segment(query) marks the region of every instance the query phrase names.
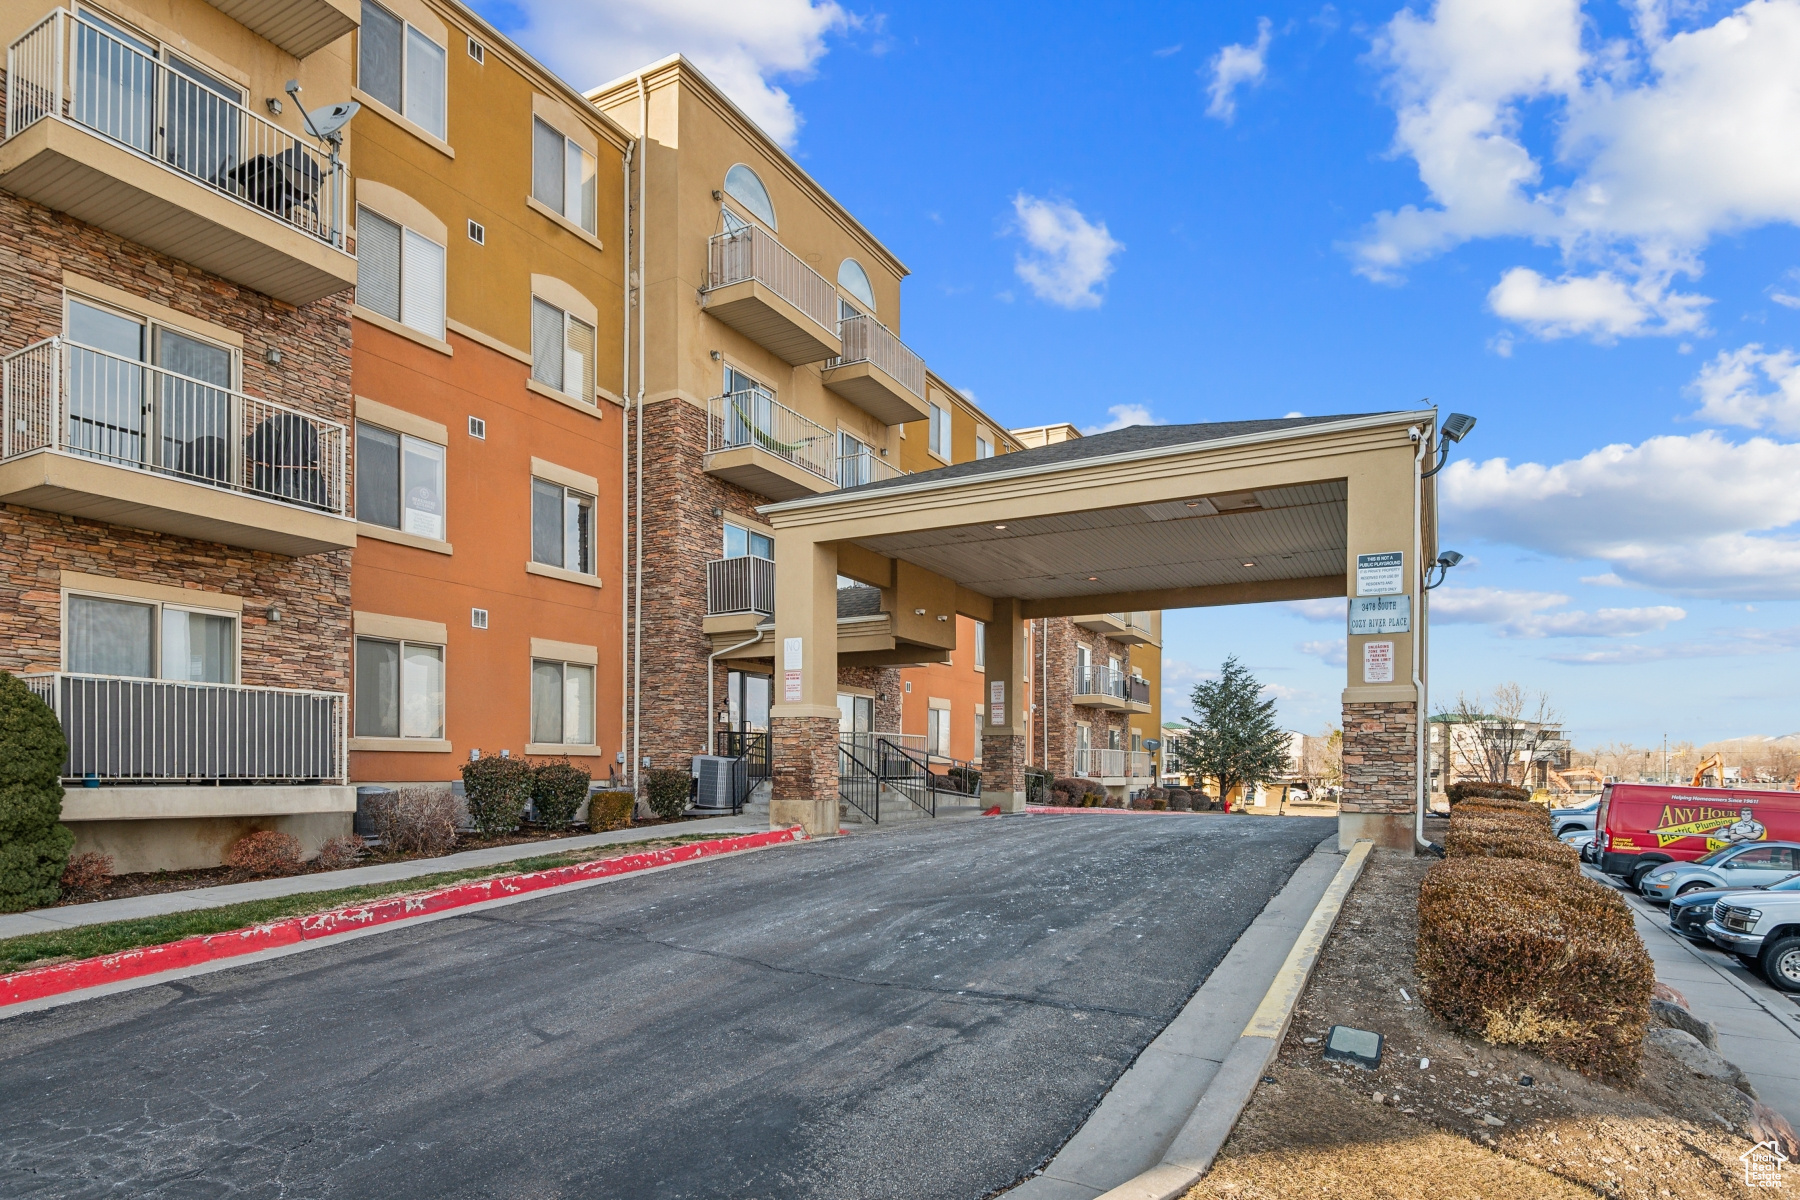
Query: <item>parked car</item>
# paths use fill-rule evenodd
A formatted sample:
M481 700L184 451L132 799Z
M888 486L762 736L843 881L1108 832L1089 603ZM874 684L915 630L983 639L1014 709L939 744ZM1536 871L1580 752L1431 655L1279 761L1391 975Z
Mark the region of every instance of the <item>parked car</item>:
M1600 803L1600 796L1595 796L1590 800L1578 805L1550 808L1550 816L1554 834L1559 837L1569 832L1579 830L1593 831L1596 827L1596 819Z
M1776 883L1764 886L1740 888L1691 890L1670 900L1668 910L1671 931L1701 945L1712 945L1705 931L1705 925L1712 917L1715 906L1720 900L1757 895L1766 892L1800 892L1800 874L1795 874Z
M1588 851L1595 841L1597 834L1591 829L1576 828L1559 834L1559 840L1574 847L1582 857L1584 862L1588 860Z
M1769 984L1787 993L1800 993L1800 890L1778 891L1771 890L1719 899L1705 928L1708 937L1723 949L1755 962Z
M1727 846L1689 863L1672 863L1650 869L1641 877L1639 891L1652 902L1665 902L1684 893L1704 889L1751 887L1773 884L1800 870L1800 842L1751 842Z
M1707 854L1744 842L1800 844L1800 792L1791 792L1613 783L1604 788L1595 821L1600 835L1597 865L1606 873L1639 888L1646 874L1662 864L1694 862Z

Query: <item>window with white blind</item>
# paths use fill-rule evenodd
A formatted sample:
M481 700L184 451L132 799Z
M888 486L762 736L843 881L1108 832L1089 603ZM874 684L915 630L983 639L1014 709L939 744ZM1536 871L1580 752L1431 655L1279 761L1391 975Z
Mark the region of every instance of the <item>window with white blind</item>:
M229 684L237 681L237 617L233 614L206 611L152 601L72 594L66 598L65 659L68 671L75 673Z
M948 461L952 459L951 442L951 417L948 411L934 404L929 404L930 416L928 447L932 453Z
M533 743L590 746L595 744L595 666L534 658L532 665L531 702L531 739Z
M993 443L985 437L977 436L976 441L976 456L977 460L990 458L994 455Z
M950 726L951 710L944 708L933 708L928 711L928 729L927 733L928 753L942 757L950 757Z
M977 670L985 670L985 640L986 622L976 621L974 625L973 651L974 665Z
M355 640L354 686L354 724L356 737L442 739L444 724L444 650L442 646L359 636Z
M593 547L593 512L594 498L560 484L534 478L532 482L532 562L583 574L596 574Z
M360 206L357 221L358 278L356 304L441 341L445 336L445 249L441 244Z
M978 761L982 760L983 729L985 714L984 706L977 706L974 715L974 735L971 761Z
M533 197L591 234L597 232L597 160L576 142L542 120L533 117Z
M357 520L436 540L445 539L445 447L361 421L357 422L355 487Z
M358 41L358 83L361 90L441 140L446 137L446 51L416 27L371 0L363 0Z
M594 327L554 305L533 296L532 303L532 375L535 380L586 403L595 403L595 362L596 336Z

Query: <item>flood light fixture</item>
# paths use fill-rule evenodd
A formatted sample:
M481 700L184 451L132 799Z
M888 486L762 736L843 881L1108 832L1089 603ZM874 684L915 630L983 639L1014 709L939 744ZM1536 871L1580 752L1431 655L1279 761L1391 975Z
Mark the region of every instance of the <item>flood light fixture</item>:
M1465 557L1455 550L1444 550L1427 570L1425 590L1433 590L1444 582L1448 570L1460 563ZM1431 576L1433 571L1437 573L1434 581Z
M1421 478L1429 478L1442 470L1447 463L1451 445L1459 442L1472 431L1476 424L1476 418L1460 413L1453 413L1443 421L1439 429L1441 448L1438 462L1433 468L1422 473Z

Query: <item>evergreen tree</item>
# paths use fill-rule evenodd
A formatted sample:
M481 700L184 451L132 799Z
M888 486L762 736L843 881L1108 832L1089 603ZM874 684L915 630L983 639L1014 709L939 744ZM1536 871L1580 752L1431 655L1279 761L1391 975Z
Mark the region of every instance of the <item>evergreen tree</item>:
M1225 659L1218 679L1196 685L1190 698L1195 717L1184 720L1189 732L1180 752L1182 768L1199 779L1216 780L1221 802L1240 784L1248 792L1258 784L1278 778L1286 771L1289 758L1289 737L1276 720L1274 699L1262 700L1260 683L1233 656Z
M67 747L58 721L51 709L14 675L0 670L0 913L53 904L60 896L60 882L74 838L68 829L59 824L63 794L61 775Z

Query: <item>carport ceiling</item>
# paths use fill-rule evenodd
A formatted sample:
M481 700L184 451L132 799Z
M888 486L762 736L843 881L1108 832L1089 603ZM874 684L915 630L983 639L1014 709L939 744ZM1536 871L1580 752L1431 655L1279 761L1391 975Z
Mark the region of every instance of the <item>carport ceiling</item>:
M989 596L1036 600L1344 575L1347 540L1347 484L1340 479L1287 487L1196 497L1164 503L1010 521L1005 526L971 525L859 540L858 544L878 554L907 561L947 577L969 590Z

